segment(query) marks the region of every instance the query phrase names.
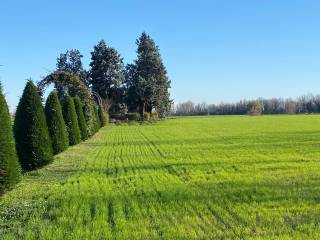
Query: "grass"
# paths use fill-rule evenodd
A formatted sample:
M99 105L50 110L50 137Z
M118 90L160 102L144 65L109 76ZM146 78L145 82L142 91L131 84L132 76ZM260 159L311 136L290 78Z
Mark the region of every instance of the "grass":
M148 125L114 126L104 128L92 139L73 147L56 157L54 163L42 169L28 173L17 188L0 198L0 239L320 239L320 115L276 116L248 117L244 116L200 117L179 118Z

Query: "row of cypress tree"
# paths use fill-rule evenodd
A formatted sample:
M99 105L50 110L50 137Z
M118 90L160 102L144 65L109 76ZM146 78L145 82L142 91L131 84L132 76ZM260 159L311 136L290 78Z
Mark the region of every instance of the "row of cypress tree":
M89 138L86 121L83 110L83 104L79 97L75 97L65 96L64 99L59 100L57 93L54 91L50 93L46 101L44 108L37 88L31 80L28 80L17 108L12 131L12 123L7 104L0 84L0 121L2 124L0 126L0 194L6 190L11 188L20 180L21 171L28 171L39 168L49 163L53 160L53 155L57 154L66 150L68 146L75 145ZM95 129L92 135L102 127L106 125L104 114L101 107L92 106L94 109L94 117Z

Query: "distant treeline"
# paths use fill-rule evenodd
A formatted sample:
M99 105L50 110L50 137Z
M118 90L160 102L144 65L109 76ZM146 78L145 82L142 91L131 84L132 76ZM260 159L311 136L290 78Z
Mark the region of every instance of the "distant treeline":
M255 100L242 100L236 103L230 103L208 104L204 102L202 103L196 103L189 101L177 104L172 106L172 115L184 116L193 115L241 115L253 113L254 114L293 114L316 113L320 113L320 95L312 95L310 94L299 97L296 99L284 99L280 98L264 99L260 98Z

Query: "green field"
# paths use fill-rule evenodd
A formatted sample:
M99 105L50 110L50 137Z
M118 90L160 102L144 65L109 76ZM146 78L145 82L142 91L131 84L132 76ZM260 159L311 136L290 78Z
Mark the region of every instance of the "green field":
M52 164L40 170L28 173L16 188L2 197L0 201L0 239L320 239L320 115L315 115L275 116L249 117L248 116L194 117L171 119L154 124L113 126L105 127L91 139L74 147L57 156Z

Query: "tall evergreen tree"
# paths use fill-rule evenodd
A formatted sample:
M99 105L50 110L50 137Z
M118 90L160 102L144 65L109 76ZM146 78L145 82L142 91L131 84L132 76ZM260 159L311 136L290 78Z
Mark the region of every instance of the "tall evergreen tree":
M68 96L67 95L63 101L63 114L68 133L69 139L69 144L72 145L78 144L81 140L80 131L76 112L74 102L72 97Z
M80 51L76 49L73 49L61 54L57 59L57 65L56 63L57 68L57 71L62 71L74 74L78 76L83 83L87 86L89 86L89 74L83 67L82 60L83 55L81 55Z
M90 73L91 77L92 90L100 95L104 99L108 99L112 104L113 109L117 110L117 105L122 102L123 94L123 85L124 81L123 66L123 60L115 49L107 46L104 40L101 40L94 48L93 52L91 52L91 64L90 62L91 69Z
M56 154L61 152L67 149L69 145L68 136L68 134L63 117L61 105L57 95L56 91L52 91L49 95L46 102L45 109L46 118L50 136L52 141L53 153Z
M137 52L138 56L133 65L129 65L127 68L127 74L128 100L129 104L137 101L140 114L143 116L144 112L151 112L154 108L161 116L165 116L169 111L171 102L169 92L170 84L164 64L163 64L159 50L154 41L149 35L144 32L136 42L138 46Z
M100 105L98 109L98 113L99 119L100 127L104 127L106 124L106 118L103 110L101 106Z
M79 129L80 129L81 138L83 141L87 139L88 139L88 135L87 126L85 119L83 108L83 105L79 97L77 95L74 99L75 109L77 114L78 120Z
M19 181L20 175L20 168L17 157L16 152L12 129L12 123L10 115L6 101L2 91L2 87L0 82L0 195L6 190L11 188Z
M17 108L14 124L14 133L16 141L16 147L20 163L23 169L30 170L40 167L52 161L53 159L53 155L52 146L49 134L44 111L41 100L36 87L30 79L27 83Z

